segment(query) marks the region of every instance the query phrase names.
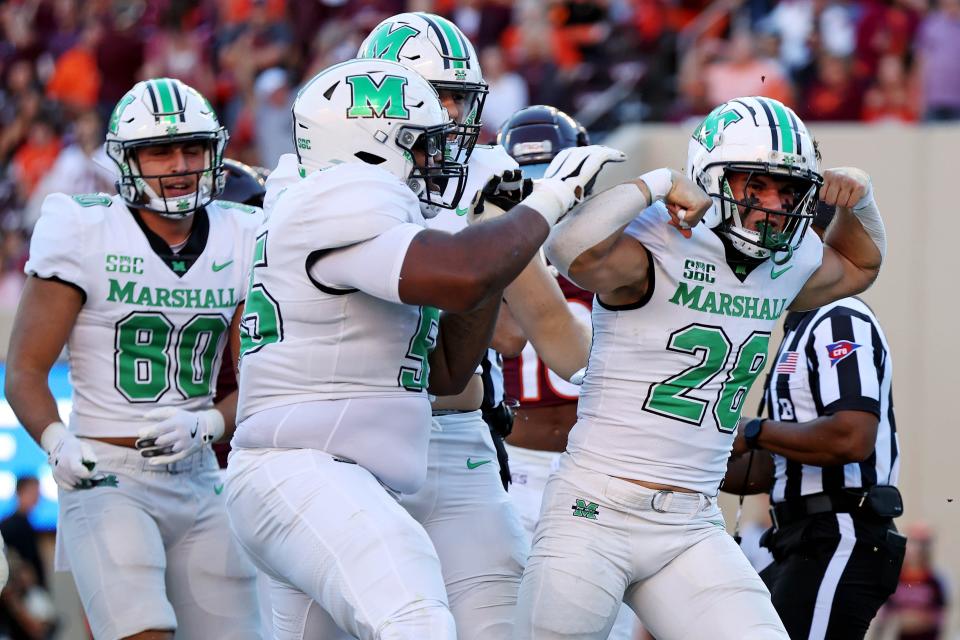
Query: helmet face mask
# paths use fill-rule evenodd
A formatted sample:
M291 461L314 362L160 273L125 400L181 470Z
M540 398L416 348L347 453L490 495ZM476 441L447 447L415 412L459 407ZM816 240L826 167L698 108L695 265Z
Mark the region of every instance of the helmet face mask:
M458 162L466 163L478 139L482 124L481 118L488 87L483 78L476 53L471 43L456 25L442 17L432 14L419 12L398 14L385 20L375 27L360 46L357 58L380 59L396 62L419 73L447 98L447 93L458 98L462 96L456 118L457 130L451 139L453 156Z
M745 97L732 100L715 108L696 129L689 143L687 173L715 202L702 221L728 239L736 250L750 258L763 259L772 256L776 262L786 262L800 244L814 214L822 178L819 172L819 153L813 139L802 122L792 110L775 100L763 97ZM765 208L749 193L750 189L733 189L731 183L742 179L745 187L763 176L778 185L791 187L794 194L792 205L786 208ZM764 215L760 221L753 212Z
M295 146L300 163L307 172L346 162L362 162L383 168L407 184L421 202L421 211L425 217L433 217L443 208L454 209L466 185L466 166L454 160L457 126L441 103L434 87L415 72L399 64L377 59L355 59L328 68L309 81L297 96L293 108Z
M747 163L725 163L720 169L723 173L718 182L721 186L718 194L710 194L724 209L723 216L731 222L725 230L737 249L749 256L759 258L785 253L788 259L806 231L813 217L817 202L817 195L822 181L808 175L798 176L785 173L777 167ZM760 205L758 198L750 194L752 184L756 176L768 176L778 188L793 192L792 202L788 203L786 208L768 208ZM757 212L763 217L751 225L747 224L752 212ZM708 172L715 167L706 167Z
M216 198L223 189L225 178L222 168L223 153L228 137L208 102L198 92L176 79L158 78L137 83L118 103L109 122L105 148L107 154L120 169L117 191L129 206L153 212L165 217L176 219L187 217ZM200 167L172 173L144 174L141 167L140 153L145 149L174 144L184 149L196 144L203 145L203 161ZM185 175L195 182L197 188L192 193L175 195L167 192L170 183Z
M460 201L466 186L467 169L465 165L450 160L451 152L450 137L456 135L456 126L452 121L444 125L425 128L403 127L398 133L398 145L406 149L411 155L412 168L407 183L431 214L439 208L451 209ZM450 180L455 180L452 193L445 193Z

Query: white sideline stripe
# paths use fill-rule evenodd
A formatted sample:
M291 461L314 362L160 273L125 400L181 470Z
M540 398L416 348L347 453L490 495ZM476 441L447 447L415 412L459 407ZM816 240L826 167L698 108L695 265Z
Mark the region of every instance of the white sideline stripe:
M814 609L808 640L824 640L830 617L833 601L840 578L851 556L856 540L855 531L852 519L849 513L836 513L841 538L835 552L828 564L819 588Z

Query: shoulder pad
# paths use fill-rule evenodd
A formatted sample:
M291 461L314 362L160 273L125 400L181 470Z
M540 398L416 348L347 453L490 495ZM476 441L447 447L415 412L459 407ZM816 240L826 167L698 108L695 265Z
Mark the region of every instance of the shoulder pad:
M88 194L79 194L70 196L74 201L82 207L87 208L96 206L109 207L113 204L113 200L110 195L103 193L92 193Z
M308 221L310 228L315 229L322 225L322 231L316 234L317 249L334 248L345 246L373 238L394 226L405 223L425 225L416 196L405 184L389 172L371 165L351 163L335 166L309 174L306 179L287 188L270 213L271 220L278 217Z
M221 209L236 210L246 214L254 214L261 211L259 207L223 200L213 200L211 204Z

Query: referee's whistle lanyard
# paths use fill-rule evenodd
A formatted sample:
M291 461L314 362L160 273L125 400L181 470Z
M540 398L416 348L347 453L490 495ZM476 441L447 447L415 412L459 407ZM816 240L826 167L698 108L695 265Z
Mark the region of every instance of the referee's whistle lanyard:
M734 531L733 536L734 541L739 545L742 543L742 538L740 534L742 510L745 496L745 490L746 484L749 480L751 469L755 451L751 449L749 456L744 479L743 484L744 489L741 490L738 506L736 514Z

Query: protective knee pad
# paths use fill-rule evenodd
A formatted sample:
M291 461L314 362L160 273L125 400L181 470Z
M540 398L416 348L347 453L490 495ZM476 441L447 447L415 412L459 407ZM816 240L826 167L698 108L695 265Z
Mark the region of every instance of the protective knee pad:
M457 635L454 619L446 604L442 601L430 600L423 600L410 603L393 614L377 631L375 636L375 640L408 640L414 638L421 640L457 640Z

